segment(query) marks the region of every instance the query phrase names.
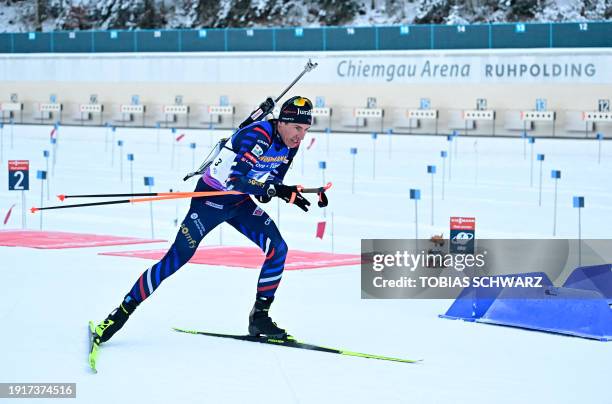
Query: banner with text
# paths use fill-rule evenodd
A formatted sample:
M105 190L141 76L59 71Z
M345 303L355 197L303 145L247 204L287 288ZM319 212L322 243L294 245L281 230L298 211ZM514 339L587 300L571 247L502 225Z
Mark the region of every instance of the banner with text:
M612 50L583 50L569 49L565 50L523 50L519 52L504 50L493 50L485 52L461 51L400 52L396 53L382 52L322 52L306 55L294 53L250 53L147 54L57 55L0 55L0 81L133 82L175 82L231 84L289 83L302 69L308 57L319 63L319 67L304 77L304 82L312 84L379 84L470 83L557 83L562 84L585 83L599 84L612 83Z
M612 264L612 240L528 239L520 240L498 239L482 239L477 241L473 253L452 253L452 241L434 238L430 240L363 239L361 243L362 260L361 269L361 296L365 299L437 298L446 299L455 298L465 288L476 288L480 290L492 290L506 287L515 288L539 288L562 285L575 268L582 266Z

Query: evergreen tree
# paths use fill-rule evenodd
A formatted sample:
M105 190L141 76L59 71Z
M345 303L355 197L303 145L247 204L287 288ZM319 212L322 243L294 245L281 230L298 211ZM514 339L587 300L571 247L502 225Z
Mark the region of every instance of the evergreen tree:
M451 2L448 0L424 0L420 2L414 22L418 24L440 24L444 23L446 18L449 14L451 7Z
M539 0L514 0L511 4L507 17L509 21L528 21L534 18L539 6Z
M110 29L202 28L302 26L335 26L365 24L456 24L529 21L597 21L612 19L612 0L282 0L49 0L0 0L0 7L14 7L19 10L18 17L10 21L5 29L27 31L47 29L64 30Z
M355 0L348 0L344 1L340 0L314 0L314 5L319 11L319 22L323 25L337 25L348 24L354 18L355 14L363 10L360 3Z

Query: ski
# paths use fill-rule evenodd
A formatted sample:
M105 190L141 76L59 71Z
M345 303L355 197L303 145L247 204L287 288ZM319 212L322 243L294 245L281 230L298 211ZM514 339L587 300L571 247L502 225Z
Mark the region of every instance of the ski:
M92 321L89 321L89 327L88 331L89 337L89 352L88 359L89 365L93 372L97 374L96 363L97 359L99 350L99 343L96 342L95 337L96 339L95 326Z
M290 336L286 339L269 338L264 336L260 337L245 335L237 335L217 333L183 329L174 327L173 329L179 332L223 338L267 344L315 351L350 356L389 361L408 363L417 363L423 360L417 360L397 358L356 352L317 345L301 342Z

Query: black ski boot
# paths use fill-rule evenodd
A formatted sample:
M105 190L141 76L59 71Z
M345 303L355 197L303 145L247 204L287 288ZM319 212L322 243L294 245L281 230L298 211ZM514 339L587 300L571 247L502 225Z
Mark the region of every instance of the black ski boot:
M279 338L284 339L288 337L287 332L276 325L269 316L268 312L274 298L258 297L249 316L249 328L248 326L249 335L254 336L265 336L273 338Z
M98 344L108 341L116 332L120 330L137 307L137 305L135 301L131 299L127 299L122 302L119 307L115 309L108 315L106 319L96 326L95 331L96 336L95 339Z

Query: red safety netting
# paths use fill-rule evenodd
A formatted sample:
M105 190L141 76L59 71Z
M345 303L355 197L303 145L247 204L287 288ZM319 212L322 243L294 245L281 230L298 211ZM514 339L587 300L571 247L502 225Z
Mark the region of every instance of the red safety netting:
M260 268L264 260L264 255L262 251L255 247L209 246L198 247L198 249L195 254L189 262L195 264L200 264L235 267L254 268ZM361 261L360 256L356 254L336 254L324 252L314 252L295 250L290 249L287 258L285 265L285 270L295 270L352 265L359 265ZM138 251L104 252L98 254L105 255L131 257L155 260L160 260L166 252L166 250L140 250Z
M0 230L0 246L21 247L44 249L54 249L77 248L107 246L163 242L166 240L156 240L104 235L61 232L49 231L15 230Z

